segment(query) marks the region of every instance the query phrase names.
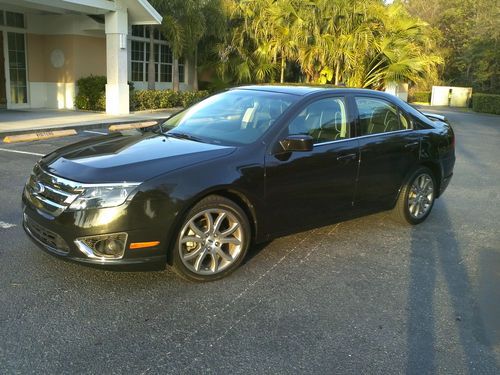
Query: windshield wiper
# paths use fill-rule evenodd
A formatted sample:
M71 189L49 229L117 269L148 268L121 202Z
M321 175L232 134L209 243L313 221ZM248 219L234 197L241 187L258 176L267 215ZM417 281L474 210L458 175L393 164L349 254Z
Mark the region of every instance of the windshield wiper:
M205 142L201 139L197 137L186 133L174 132L168 132L163 135L170 136L181 139L185 139L203 143Z

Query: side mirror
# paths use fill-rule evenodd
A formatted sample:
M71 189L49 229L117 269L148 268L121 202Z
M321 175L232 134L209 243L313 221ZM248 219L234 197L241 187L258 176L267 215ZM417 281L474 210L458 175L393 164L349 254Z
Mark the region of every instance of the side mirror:
M313 150L313 140L312 136L299 134L297 135L291 135L284 139L279 142L284 151L289 152L297 151L298 152L305 152Z

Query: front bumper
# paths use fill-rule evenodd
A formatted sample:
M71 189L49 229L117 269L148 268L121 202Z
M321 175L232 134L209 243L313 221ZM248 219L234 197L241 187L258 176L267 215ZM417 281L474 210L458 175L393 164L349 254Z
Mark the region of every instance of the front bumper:
M453 173L448 176L442 179L440 186L439 196L441 196L444 192L448 186L453 176Z
M31 240L42 249L49 253L66 259L88 264L111 266L153 263L165 263L168 240L167 232L168 220L164 220L166 215L152 215L151 202L148 203L149 210L144 218L143 203L131 203L111 208L82 211L64 212L57 217L53 217L35 207L23 195L23 228ZM124 255L120 259L96 257L90 257L81 251L75 243L77 238L99 235L115 234L116 233L127 232ZM130 244L136 242L148 242L150 241L160 241L157 246L139 249L130 250Z

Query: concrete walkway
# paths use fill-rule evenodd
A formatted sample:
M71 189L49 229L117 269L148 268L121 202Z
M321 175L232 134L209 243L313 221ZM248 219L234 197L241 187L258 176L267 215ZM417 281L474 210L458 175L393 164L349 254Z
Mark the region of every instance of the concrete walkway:
M66 128L84 127L88 128L93 127L102 127L111 124L135 122L168 118L171 114L177 112L181 108L175 108L158 111L142 111L123 116L113 116L103 113L66 110L33 109L21 110L0 110L0 134L7 134L27 132L32 130L43 131Z

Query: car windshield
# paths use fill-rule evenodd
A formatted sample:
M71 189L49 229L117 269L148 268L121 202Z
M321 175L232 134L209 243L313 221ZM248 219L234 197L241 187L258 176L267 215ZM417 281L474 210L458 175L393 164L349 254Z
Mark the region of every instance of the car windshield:
M170 136L226 145L238 145L249 144L257 140L298 97L292 95L252 90L233 90L212 96L201 102L175 115L163 123L162 128Z

